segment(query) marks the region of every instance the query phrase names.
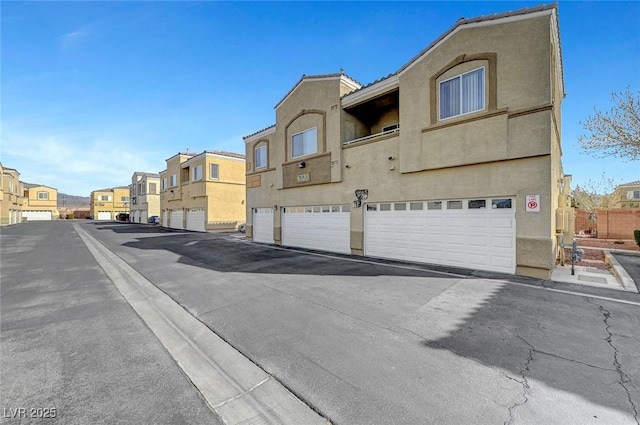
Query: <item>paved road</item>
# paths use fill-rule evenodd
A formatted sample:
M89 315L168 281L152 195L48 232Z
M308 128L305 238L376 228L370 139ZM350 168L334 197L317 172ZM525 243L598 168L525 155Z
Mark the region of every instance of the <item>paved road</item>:
M55 222L36 222L1 228L1 364L0 387L1 423L120 424L221 424L163 347L139 319L91 256L69 222ZM48 416L56 419L41 419Z
M640 292L640 255L613 254L616 259L634 281Z
M639 424L640 392L640 296L571 286L548 288L534 282L468 273L443 274L418 267L403 267L325 255L316 255L245 242L231 234L200 234L162 230L147 226L89 222L81 226L217 333L335 424L499 424Z

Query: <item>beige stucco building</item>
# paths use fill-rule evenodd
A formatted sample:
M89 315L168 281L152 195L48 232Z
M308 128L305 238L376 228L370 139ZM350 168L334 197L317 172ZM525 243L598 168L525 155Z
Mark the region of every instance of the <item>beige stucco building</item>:
M1 177L0 186L2 189L0 204L0 225L5 225L14 224L22 222L22 211L24 203L24 191L23 184L20 180L20 173L16 170L12 168L4 167L0 164Z
M161 225L165 227L198 231L234 229L240 224L245 223L245 174L246 166L244 155L220 151L205 151L199 154L179 153L166 160L166 169L160 172L160 185Z
M247 236L256 241L360 255L439 264L548 278L555 263L558 235L570 236L572 213L568 205L570 179L564 177L561 162L561 105L564 95L563 74L556 6L552 5L460 21L393 74L364 86L344 73L302 77L275 107L276 124L245 137L247 160Z
M118 187L110 188L93 191L91 194L90 215L94 220L116 220L120 213L129 214L130 210L130 203L129 186L120 186Z
M617 186L613 194L613 202L614 208L640 208L640 180L622 184Z
M130 189L130 221L136 223L147 223L149 218L153 216L160 216L160 179L159 174L155 173L140 172L136 172L132 175Z
M57 204L58 198L58 193L57 189L48 186L35 184L24 183L24 201L22 217L28 221L47 221L59 218L59 212Z

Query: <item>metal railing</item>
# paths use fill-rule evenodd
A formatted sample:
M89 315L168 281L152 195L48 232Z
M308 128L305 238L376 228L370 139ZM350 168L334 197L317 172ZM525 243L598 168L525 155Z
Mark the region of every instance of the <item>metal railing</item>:
M366 136L356 139L344 142L343 141L343 146L345 146L365 141L369 140L374 139L381 136L390 134L397 133L400 131L400 127L374 134Z

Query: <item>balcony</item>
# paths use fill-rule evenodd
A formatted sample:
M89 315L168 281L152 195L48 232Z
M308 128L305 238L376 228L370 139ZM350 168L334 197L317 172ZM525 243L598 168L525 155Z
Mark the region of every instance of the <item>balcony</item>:
M365 142L373 142L386 139L391 137L395 137L400 131L399 124L390 129L374 134L369 135L355 139L343 142L344 147Z

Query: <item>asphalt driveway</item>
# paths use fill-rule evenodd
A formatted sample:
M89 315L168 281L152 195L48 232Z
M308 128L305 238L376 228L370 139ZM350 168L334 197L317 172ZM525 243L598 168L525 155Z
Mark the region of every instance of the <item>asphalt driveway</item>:
M554 424L615 423L638 424L640 344L637 334L640 323L640 303L629 294L626 301L617 301L603 292L586 294L523 284L517 278L491 278L463 270L431 270L427 267L374 262L355 257L302 252L246 242L234 234L204 234L163 230L156 227L107 223L85 223L85 229L209 327L335 424L498 423Z

